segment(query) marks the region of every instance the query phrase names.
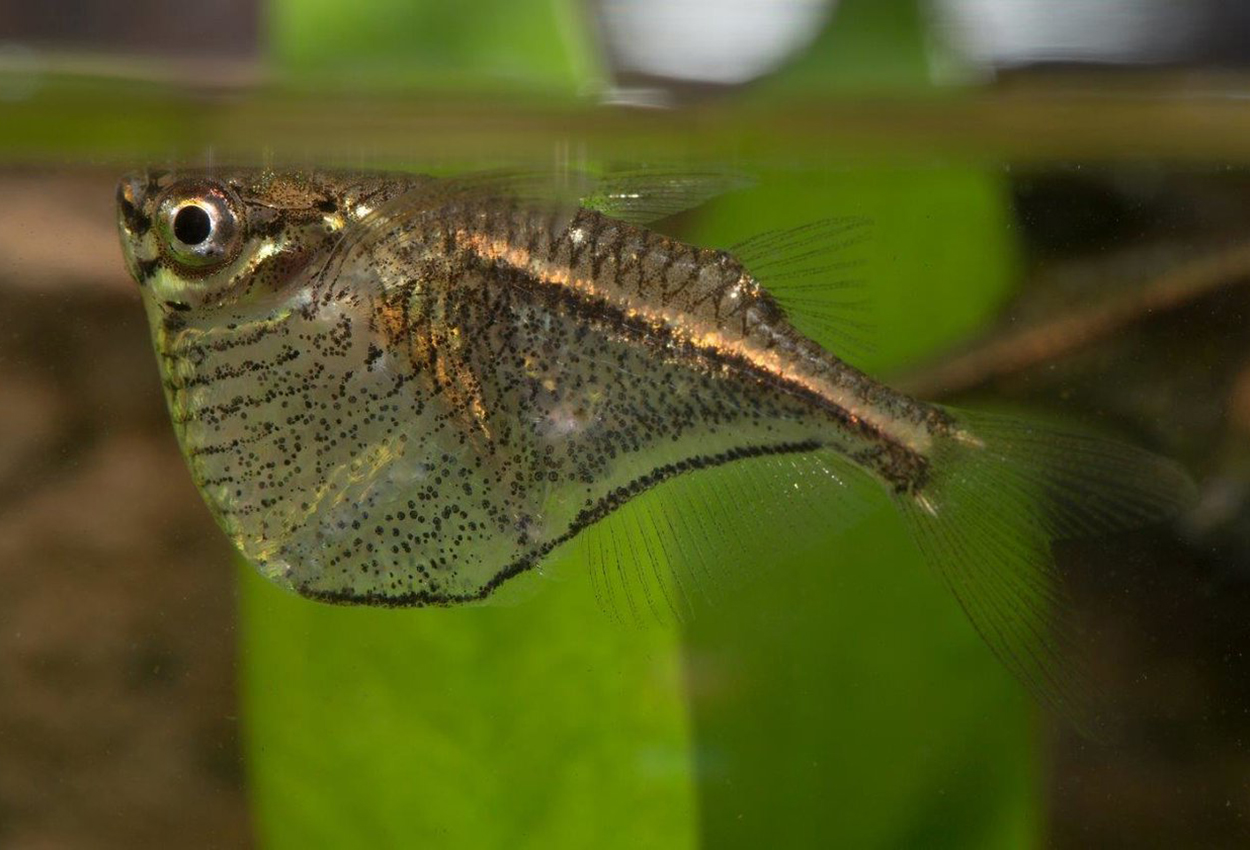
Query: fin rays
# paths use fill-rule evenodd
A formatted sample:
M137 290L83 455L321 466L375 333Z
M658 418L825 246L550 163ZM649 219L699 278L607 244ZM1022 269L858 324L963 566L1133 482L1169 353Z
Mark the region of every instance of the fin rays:
M917 497L904 493L891 494L913 539L993 652L1036 698L1092 738L1105 737L1114 725L1088 663L1091 646L1073 618L1073 605L1051 552L1053 540L1099 534L1163 519L1192 499L1193 487L1185 473L1169 461L1117 442L998 415L953 411L960 437L943 439L931 457L932 478ZM814 525L829 533L853 524L874 501L863 489L877 486L841 456L828 449L799 454L768 455L668 480L582 534L598 603L619 620L632 623L687 620L743 567L763 566L794 535Z
M598 603L614 618L627 623L682 622L694 616L702 603L714 604L724 584L734 582L800 530L818 527L830 535L857 522L869 501L851 487L868 482L844 461L826 450L798 454L780 454L735 461L724 466L675 477L639 497L579 535Z
M871 352L874 326L867 318L871 304L862 281L856 275L865 262L858 252L870 241L872 221L862 216L824 219L787 229L765 232L733 246L730 251L781 305L797 328L832 345L842 352Z
M1193 487L1185 473L1167 460L1113 441L998 415L952 411L960 428L966 427L979 443L947 438L930 458L934 478L922 491L933 513L905 493L894 498L916 542L992 650L1041 702L1069 719L1079 730L1095 738L1107 733L1110 724L1099 689L1089 671L1088 657L1092 648L1073 620L1072 605L1050 549L1054 539L1087 536L1145 524L1171 515L1192 498Z

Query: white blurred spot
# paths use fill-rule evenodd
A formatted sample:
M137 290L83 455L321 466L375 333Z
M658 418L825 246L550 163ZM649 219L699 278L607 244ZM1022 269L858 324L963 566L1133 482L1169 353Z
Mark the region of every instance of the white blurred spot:
M834 9L837 0L604 0L602 7L605 34L610 50L621 69L654 76L697 82L727 84L742 83L771 71L796 51L812 42Z
M1169 60L1181 53L1192 39L1201 20L1187 4L1169 0L1092 0L1088 2L1056 2L1052 0L935 0L940 20L948 40L968 58L980 64L1009 66L1051 61L1117 63Z

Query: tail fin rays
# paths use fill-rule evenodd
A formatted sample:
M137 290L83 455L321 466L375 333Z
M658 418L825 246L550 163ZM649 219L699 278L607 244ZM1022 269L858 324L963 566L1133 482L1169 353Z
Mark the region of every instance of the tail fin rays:
M991 414L951 411L960 430L955 438L944 438L931 457L931 479L918 494L896 493L895 500L916 543L947 584L983 638L1004 663L1043 703L1067 717L1088 736L1101 737L1105 730L1102 703L1085 661L1086 646L1072 619L1072 607L1051 553L1051 541L1144 525L1172 514L1193 499L1193 484L1180 467L1150 453L1095 436L1056 430L1025 420Z

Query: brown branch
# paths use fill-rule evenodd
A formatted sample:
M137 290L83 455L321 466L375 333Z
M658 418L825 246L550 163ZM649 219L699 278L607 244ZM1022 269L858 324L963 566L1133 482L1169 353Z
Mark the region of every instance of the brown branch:
M1103 339L1148 316L1175 309L1226 286L1250 281L1250 242L1239 242L1205 250L1201 255L1175 264L1127 292L1122 287L1092 303L1085 303L1020 328L992 335L971 347L903 376L894 382L900 389L920 397L938 397L965 391L996 378L1014 374L1065 355ZM1160 249L1156 247L1144 253L1139 247L1082 269L1079 273L1093 276L1095 280L1113 277L1124 280L1126 267L1160 267Z

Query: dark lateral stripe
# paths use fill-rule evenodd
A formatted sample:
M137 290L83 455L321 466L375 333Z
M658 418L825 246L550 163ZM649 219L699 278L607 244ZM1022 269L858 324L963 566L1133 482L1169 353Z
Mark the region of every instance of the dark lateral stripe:
M231 366L221 366L210 373L202 373L196 374L181 383L166 381L165 386L170 389L187 389L202 386L210 386L221 381L229 380L245 376L265 369L270 364L248 359L237 365Z
M281 327L263 326L249 333L218 339L205 343L187 343L175 353L181 356L187 356L199 353L231 351L257 344L273 334L283 332Z
M480 601L486 598L505 582L533 568L548 554L638 495L677 475L722 465L739 460L772 455L808 453L824 447L818 440L773 445L747 446L712 455L698 456L671 464L661 466L612 491L579 513L564 533L508 564L479 590L471 594L448 594L426 591L414 592L393 596L377 593L354 593L348 590L328 591L302 586L296 588L297 592L310 599L333 604L360 604L379 607L408 607L447 606Z
M176 424L198 421L210 421L214 424L225 421L240 413L249 411L273 401L279 397L276 393L274 395L250 396L237 396L230 400L197 408L184 416L173 418Z
M223 365L208 373L198 373L182 382L166 380L162 383L168 390L187 389L200 386L210 386L222 381L238 378L291 362L301 356L298 349L290 348L281 352L270 361L260 361L249 359L235 365Z
M214 455L237 449L242 446L251 445L271 438L278 427L270 423L263 423L263 432L247 438L234 438L229 441L188 448L185 453L188 458L206 455Z

